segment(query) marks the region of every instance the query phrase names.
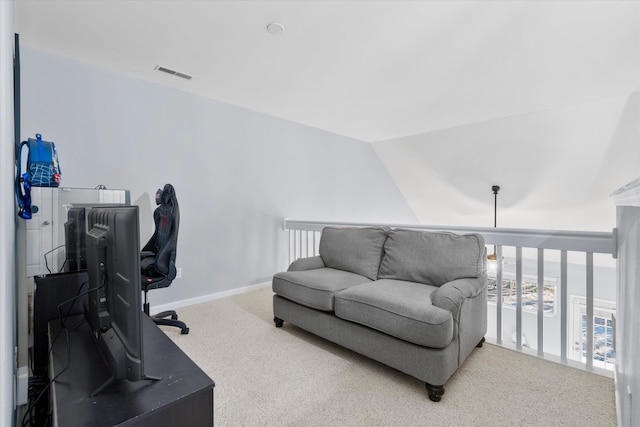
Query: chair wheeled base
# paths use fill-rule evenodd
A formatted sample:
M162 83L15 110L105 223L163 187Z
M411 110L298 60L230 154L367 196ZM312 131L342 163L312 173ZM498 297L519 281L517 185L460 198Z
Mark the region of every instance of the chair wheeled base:
M189 329L185 323L179 320L176 312L172 310L159 313L152 315L149 314L149 304L146 300L146 291L145 294L144 313L152 319L156 325L161 325L177 327L181 329L181 334L185 335L189 333Z

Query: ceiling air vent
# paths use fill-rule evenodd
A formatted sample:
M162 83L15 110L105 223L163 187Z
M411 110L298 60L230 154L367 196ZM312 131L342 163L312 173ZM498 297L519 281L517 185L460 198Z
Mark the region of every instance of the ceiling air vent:
M158 65L153 69L179 77L187 80L191 80L194 76L174 70Z

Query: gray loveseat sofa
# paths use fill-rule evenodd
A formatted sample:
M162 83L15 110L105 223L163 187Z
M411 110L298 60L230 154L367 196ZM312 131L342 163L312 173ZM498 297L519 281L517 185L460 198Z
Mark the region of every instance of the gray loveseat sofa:
M475 347L482 345L486 331L487 301L486 253L483 236L476 234L461 235L404 229L358 228L325 228L322 232L318 256L298 259L292 263L286 272L276 273L272 281L274 320L277 327L282 327L285 321L405 373L425 382L429 398L437 403L444 393L444 384L461 365Z

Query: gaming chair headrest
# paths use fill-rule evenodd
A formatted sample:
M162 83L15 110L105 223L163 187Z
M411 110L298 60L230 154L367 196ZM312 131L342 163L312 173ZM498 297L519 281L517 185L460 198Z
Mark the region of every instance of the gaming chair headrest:
M170 184L166 184L163 189L158 189L156 193L156 204L159 205L161 204L166 205L172 203L173 205L172 201L175 200L175 192L174 187Z

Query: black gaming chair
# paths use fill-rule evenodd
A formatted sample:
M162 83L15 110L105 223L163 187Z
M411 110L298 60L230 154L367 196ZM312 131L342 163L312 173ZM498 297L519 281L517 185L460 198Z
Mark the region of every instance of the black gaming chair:
M163 189L156 192L156 202L159 206L154 210L155 231L148 243L141 250L141 269L142 289L144 293L144 312L149 316L149 304L147 298L147 291L154 289L168 287L176 277L176 264L175 266L178 233L180 217L179 208L174 188L171 184L166 184ZM189 329L184 322L179 321L176 311L166 311L150 316L156 324L173 326L181 328L181 334L188 334Z

